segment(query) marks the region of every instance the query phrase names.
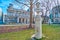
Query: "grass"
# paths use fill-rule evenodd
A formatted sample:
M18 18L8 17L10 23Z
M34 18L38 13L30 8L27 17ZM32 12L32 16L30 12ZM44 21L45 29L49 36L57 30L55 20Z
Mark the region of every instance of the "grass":
M43 34L48 38L44 38L41 40L60 40L60 25L58 24L49 25L45 24L44 26L43 24Z
M18 32L14 32L8 33L0 34L0 40L29 40L34 33L34 29L26 29L28 30L23 30ZM43 35L46 36L46 37L41 40L60 40L60 25L56 24L51 25L45 24L43 24Z

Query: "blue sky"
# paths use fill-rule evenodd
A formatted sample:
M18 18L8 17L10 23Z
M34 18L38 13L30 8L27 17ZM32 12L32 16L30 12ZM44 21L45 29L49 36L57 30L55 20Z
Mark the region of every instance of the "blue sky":
M21 3L19 7L16 3L15 5L14 3L14 0L0 0L0 8L2 8L3 13L6 14L7 13L6 9L7 11L7 7L8 7L10 3L13 3L13 4L15 8L22 8L23 5ZM22 2L25 0L20 0ZM27 7L24 8L27 9Z
M0 8L2 8L3 13L7 13L7 11L6 10L9 5L9 3L14 2L11 0L0 0Z

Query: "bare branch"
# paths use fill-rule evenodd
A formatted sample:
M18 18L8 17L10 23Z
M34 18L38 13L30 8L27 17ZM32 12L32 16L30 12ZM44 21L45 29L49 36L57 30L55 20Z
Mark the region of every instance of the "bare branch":
M14 0L20 4L27 5L25 6L30 7L28 5L22 2L19 2L18 0Z
M57 4L59 5L59 1L57 0Z

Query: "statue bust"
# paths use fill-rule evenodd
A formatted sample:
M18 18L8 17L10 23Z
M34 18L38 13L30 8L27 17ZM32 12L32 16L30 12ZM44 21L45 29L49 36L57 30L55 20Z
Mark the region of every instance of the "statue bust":
M40 10L40 3L38 1L36 4L36 11L39 16Z

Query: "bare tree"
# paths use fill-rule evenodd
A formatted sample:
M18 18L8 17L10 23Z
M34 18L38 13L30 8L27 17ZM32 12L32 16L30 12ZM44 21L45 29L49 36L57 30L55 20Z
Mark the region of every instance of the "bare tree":
M49 13L49 10L50 12L52 2L49 1L51 0L44 0L43 2L42 0L41 6L42 4L41 8L42 6L42 11L41 11L43 16L43 14L45 14L44 17L44 21L46 24L47 20L46 17L47 19L47 13ZM45 11L44 12L44 10L45 10Z
M42 8L43 10L41 12L42 12L42 15L45 14L44 21L47 21L46 16L47 16L47 14L49 14L50 10L52 10L53 7L57 5L59 5L59 0L44 0L41 3L42 6L40 6L45 8ZM44 11L45 10L45 11ZM45 19L46 19L46 20Z
M19 0L15 0L15 2L19 3L19 4L22 4L30 8L30 25L29 25L29 28L32 28L32 14L33 14L33 5L37 0L36 1L35 0L24 0L26 3L23 2L20 2ZM35 1L35 2L34 2Z
M42 10L41 11L42 15L45 14L45 16L47 16L47 15L53 7L55 5L59 4L59 1L57 0L41 0L41 5L40 3ZM38 1L36 0L23 0L26 2L22 2L18 0L15 0L15 2L19 3L17 4L22 4L30 8L30 26L28 27L32 27L32 20L33 8L34 3L36 3ZM36 2L34 2L34 1L35 1ZM45 11L44 12L44 10L45 10ZM46 17L45 17L45 18L46 18Z

